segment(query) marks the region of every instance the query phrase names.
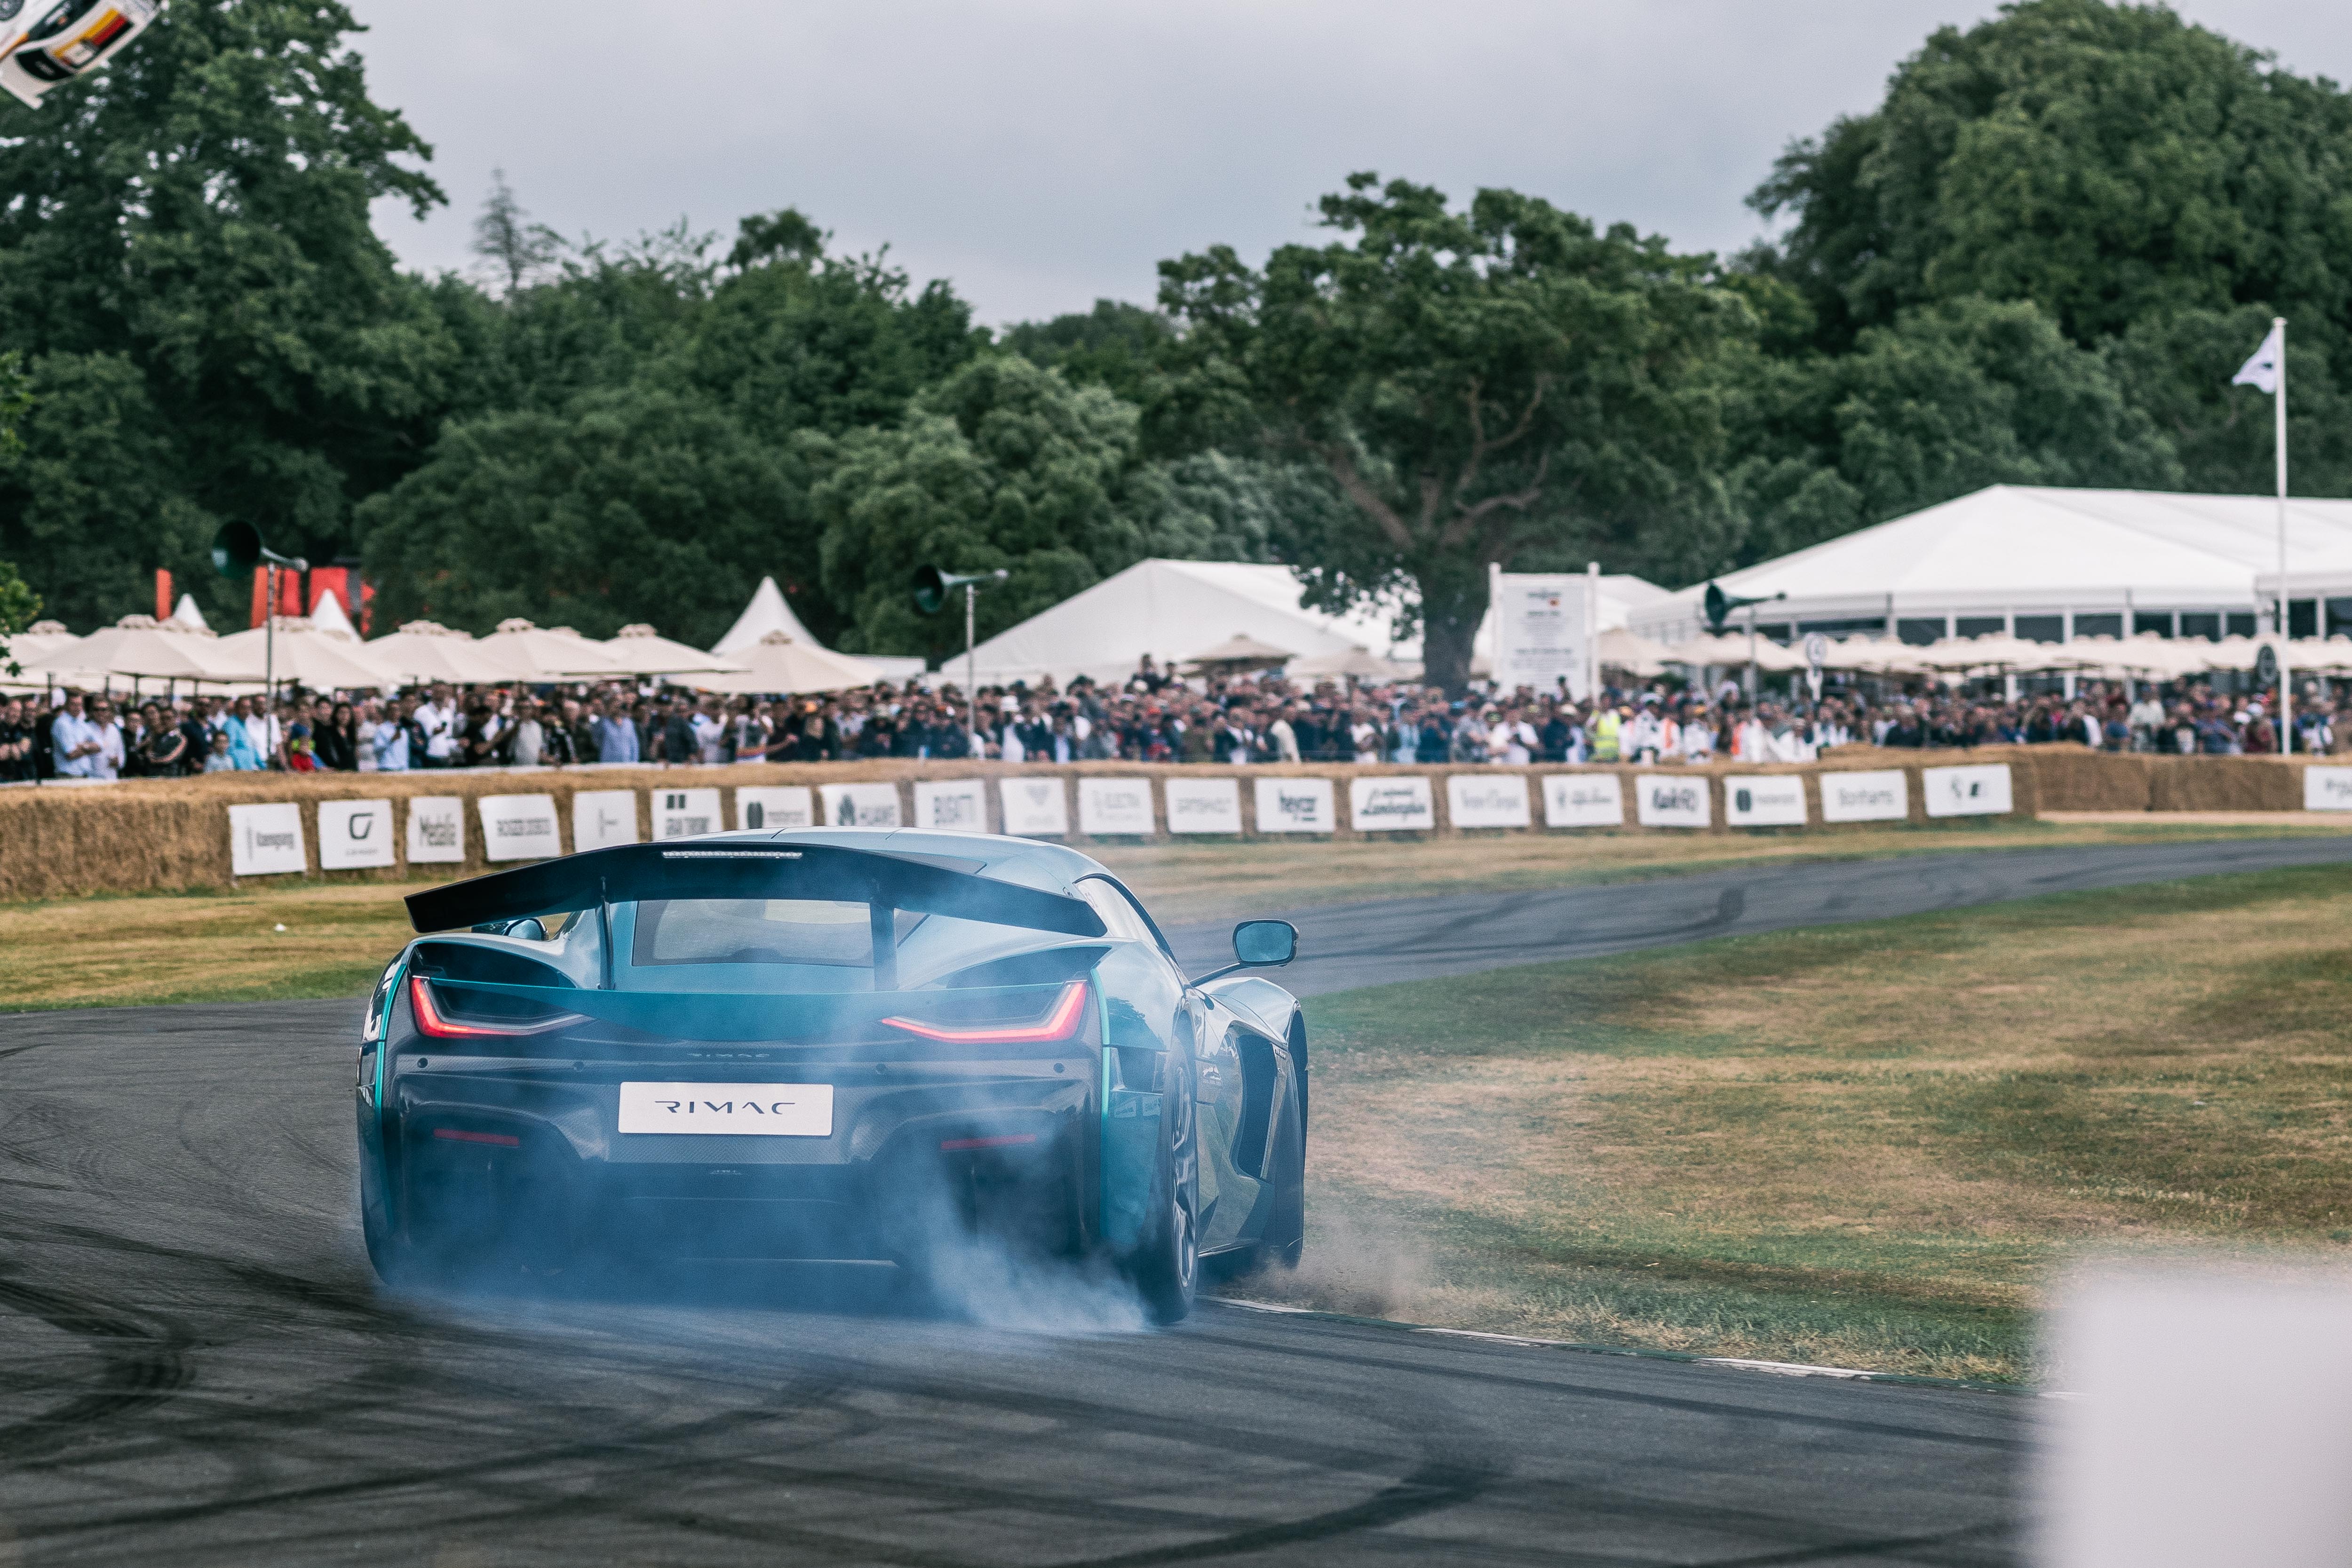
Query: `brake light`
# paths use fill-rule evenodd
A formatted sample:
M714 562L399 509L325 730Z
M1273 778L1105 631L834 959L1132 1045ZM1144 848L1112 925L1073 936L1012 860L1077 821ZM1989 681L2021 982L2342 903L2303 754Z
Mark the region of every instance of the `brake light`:
M420 975L411 975L411 1001L420 1032L428 1037L439 1038L500 1037L530 1037L551 1032L583 1021L582 1015L563 1014L546 1019L504 1023L453 1021L440 1015L434 1002L428 980Z
M1085 981L1073 981L1066 984L1042 1022L1027 1025L961 1027L944 1026L898 1016L882 1018L881 1023L929 1040L962 1044L1013 1044L1047 1043L1069 1039L1078 1032L1084 1017L1087 989Z

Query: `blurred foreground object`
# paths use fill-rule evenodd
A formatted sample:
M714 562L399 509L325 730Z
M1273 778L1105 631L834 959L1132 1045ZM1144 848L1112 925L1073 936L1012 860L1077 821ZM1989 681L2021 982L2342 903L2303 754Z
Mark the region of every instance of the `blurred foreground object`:
M56 0L55 5L28 6L21 22L0 22L0 86L31 108L37 108L49 89L94 68L144 30L163 9L160 0ZM13 9L0 4L0 12Z

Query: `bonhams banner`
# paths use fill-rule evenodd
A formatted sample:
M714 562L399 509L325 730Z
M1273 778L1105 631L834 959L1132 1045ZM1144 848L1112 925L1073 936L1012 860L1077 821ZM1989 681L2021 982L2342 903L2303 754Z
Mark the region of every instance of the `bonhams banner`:
M1818 775L1824 823L1907 820L1909 810L1906 776L1901 769L1860 771L1826 771Z
M232 847L232 874L236 877L305 873L308 868L299 805L291 803L232 805L227 808Z
M988 832L984 783L979 779L946 781L919 781L913 785L913 824L919 829L982 833Z
M632 790L600 790L575 792L572 801L572 847L575 852L632 844L639 842L637 793Z
M459 797L418 797L407 801L405 859L412 864L462 863L465 858L464 826L466 803Z
M1336 830L1335 791L1328 778L1261 778L1255 781L1255 801L1258 833L1304 832L1327 834Z
M1060 776L1001 779L1000 796L1005 832L1008 836L1060 837L1069 833L1066 791Z
M485 795L477 802L483 831L486 860L495 862L554 858L562 853L556 805L549 795Z
M1622 826L1624 819L1622 779L1614 773L1548 774L1543 781L1547 826L1555 828Z
M814 826L814 791L804 785L741 786L733 791L737 827L741 829L771 831Z
M720 792L716 788L664 788L653 791L653 837L657 840L698 837L721 831Z
M1507 692L1524 685L1546 695L1559 690L1563 680L1571 696L1580 700L1588 695L1589 578L1572 574L1527 574L1495 573L1490 577L1495 632L1494 671L1496 689Z
M1451 773L1447 778L1448 816L1454 828L1527 828L1532 824L1526 775L1516 773Z
M1172 834L1239 834L1242 830L1238 780L1231 777L1198 778L1170 776L1164 784L1168 831Z
M1150 779L1142 777L1081 778L1078 783L1078 809L1080 831L1090 836L1151 836L1155 823Z
M1706 776L1642 774L1634 778L1638 822L1644 826L1705 829L1711 825L1710 784Z
M1357 832L1412 830L1430 831L1436 826L1433 795L1430 781L1427 777L1361 776L1350 780L1350 824Z
M1927 768L1922 771L1925 810L1930 818L1977 815L2006 815L2013 811L2011 770L2006 763Z
M390 800L321 800L318 807L320 868L323 870L389 868L395 864L394 828Z
M1735 775L1725 778L1726 826L1741 827L1790 826L1803 826L1809 822L1803 775L1797 774L1770 775Z
M874 784L831 784L818 785L828 826L896 827L901 826L899 796L896 784L877 783Z

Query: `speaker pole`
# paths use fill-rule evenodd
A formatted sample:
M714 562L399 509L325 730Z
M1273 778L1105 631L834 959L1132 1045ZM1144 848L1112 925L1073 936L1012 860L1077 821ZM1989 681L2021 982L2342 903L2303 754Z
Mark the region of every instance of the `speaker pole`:
M976 701L976 583L968 582L964 584L966 598L968 732L972 738L971 744L977 744Z

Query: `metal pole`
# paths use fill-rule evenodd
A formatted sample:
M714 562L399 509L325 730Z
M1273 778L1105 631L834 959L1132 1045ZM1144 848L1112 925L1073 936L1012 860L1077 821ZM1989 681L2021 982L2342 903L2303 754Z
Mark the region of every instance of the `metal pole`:
M1748 699L1752 706L1758 696L1759 674L1757 665L1757 627L1755 608L1751 606L1748 609L1748 657L1746 680Z
M978 745L976 713L976 661L975 646L976 605L976 584L967 583L966 587L967 679L968 730L974 746Z
M2282 755L2293 753L2291 673L2289 667L2289 603L2287 580L2287 460L2285 318L2273 321L2280 340L2280 359L2274 402L2277 548L2280 582L2277 616L2278 647L2280 751Z
M1597 702L1599 693L1598 670L1598 605L1601 567L1597 561L1588 563L1584 628L1586 700Z
M278 591L278 566L272 563L266 566L265 647L265 683L263 735L268 735L274 718L274 626Z

